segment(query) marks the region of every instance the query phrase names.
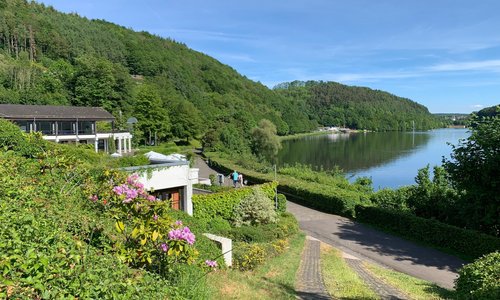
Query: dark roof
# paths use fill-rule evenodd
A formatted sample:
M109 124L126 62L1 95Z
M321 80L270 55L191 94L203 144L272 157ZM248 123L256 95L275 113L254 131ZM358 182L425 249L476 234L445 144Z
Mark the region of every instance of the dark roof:
M58 120L65 119L98 120L106 120L110 121L115 119L112 114L111 114L102 108L98 107L86 107L64 106L38 105L29 105L7 104L0 104L0 117L7 119L35 119Z

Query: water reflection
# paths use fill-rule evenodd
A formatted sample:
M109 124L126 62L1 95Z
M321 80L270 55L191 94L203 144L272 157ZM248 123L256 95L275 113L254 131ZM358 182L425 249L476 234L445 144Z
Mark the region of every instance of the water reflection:
M457 144L459 139L467 138L468 134L465 129L441 129L427 132L407 133L397 132L365 133L347 134L335 134L305 137L298 139L284 141L282 150L278 153L278 161L280 165L298 163L310 165L319 168L332 169L337 165L347 173L351 175L372 177L375 188L384 187L395 187L408 184L413 184L418 169L428 164L435 165L440 163L443 156L448 156L452 149L447 143Z
M430 139L429 135L418 133L414 134L391 132L384 132L382 133L328 134L330 135L311 136L299 139L284 141L282 149L278 155L278 160L280 164L292 164L296 162L326 169L332 169L336 164L345 171L350 172L368 169L375 166L383 165L404 155L408 155L416 149L426 144Z

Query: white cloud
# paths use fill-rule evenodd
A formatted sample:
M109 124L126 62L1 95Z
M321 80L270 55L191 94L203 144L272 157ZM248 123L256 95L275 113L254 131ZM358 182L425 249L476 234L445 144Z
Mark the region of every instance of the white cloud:
M480 109L484 107L484 105L478 104L470 106L474 109Z
M475 61L461 62L440 64L432 66L426 69L432 72L462 71L492 71L496 72L500 71L500 60L486 60L482 61Z

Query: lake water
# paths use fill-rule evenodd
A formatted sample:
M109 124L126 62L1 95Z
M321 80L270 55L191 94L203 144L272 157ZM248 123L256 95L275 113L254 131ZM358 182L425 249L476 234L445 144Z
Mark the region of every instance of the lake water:
M278 165L300 163L327 170L338 166L345 171L348 177L352 180L360 176L372 177L373 188L378 189L386 187L394 188L415 183L414 179L418 170L428 164L432 166L441 164L443 156L449 158L452 149L448 142L456 146L459 140L469 137L468 129L440 129L426 132L376 132L372 133L330 134L311 136L290 140L286 140L281 143L283 147L278 154Z

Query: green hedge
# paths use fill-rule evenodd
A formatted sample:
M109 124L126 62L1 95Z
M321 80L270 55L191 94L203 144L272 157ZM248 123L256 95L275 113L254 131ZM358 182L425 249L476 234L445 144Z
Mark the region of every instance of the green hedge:
M356 208L356 219L361 222L374 225L374 226L394 232L403 237L422 242L438 247L445 248L461 254L466 257L476 258L489 253L500 249L500 239L495 237L483 234L475 231L463 229L436 221L415 216L410 213L407 213L384 208L370 207L358 205Z
M278 175L278 191L286 195L289 200L299 204L325 212L350 217L354 217L354 209L357 204L365 203L369 201L369 195L358 191L346 190L335 186L331 186L313 182L308 182L294 178L290 176ZM274 175L261 173L250 170L243 170L244 178L253 183L260 183L274 181ZM218 158L211 158L211 167L225 174L230 172L235 169L241 170L242 168L231 163Z
M225 192L200 195L193 195L192 199L193 205L193 213L194 217L208 221L213 219L220 218L227 220L231 220L234 209L240 202L242 198L251 194L253 187L244 187ZM273 201L276 187L276 183L272 182L263 184L258 187Z

